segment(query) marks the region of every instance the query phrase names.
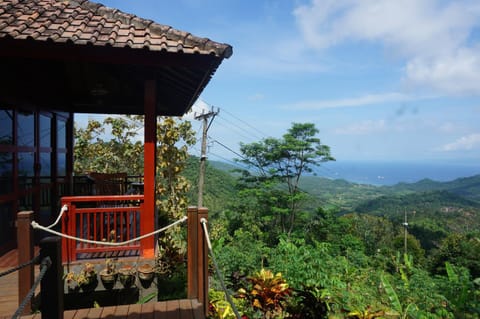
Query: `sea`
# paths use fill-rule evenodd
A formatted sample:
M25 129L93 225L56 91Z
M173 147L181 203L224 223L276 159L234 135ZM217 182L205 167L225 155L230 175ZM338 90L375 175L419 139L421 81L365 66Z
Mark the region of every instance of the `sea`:
M394 185L400 183L414 183L423 179L429 179L441 182L451 181L458 178L474 176L480 174L480 160L478 164L473 162L462 164L449 162L445 163L417 162L391 162L369 161L338 161L323 163L315 171L316 175L332 179L343 179L354 183L375 185L379 186L388 185Z

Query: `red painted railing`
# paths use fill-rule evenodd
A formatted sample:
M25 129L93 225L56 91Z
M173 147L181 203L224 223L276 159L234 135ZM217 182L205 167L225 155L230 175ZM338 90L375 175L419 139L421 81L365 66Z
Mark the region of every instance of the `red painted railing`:
M68 205L68 212L63 215L62 220L62 233L82 239L96 241L121 242L128 241L143 235L140 219L144 209L143 203L144 199L144 195L111 195L107 196L76 196L62 197L61 201L63 205ZM142 248L140 240L121 246L108 246L99 244L87 243L70 239L62 238L62 250L63 262L72 261L82 258L93 258L115 256L132 256L141 254Z

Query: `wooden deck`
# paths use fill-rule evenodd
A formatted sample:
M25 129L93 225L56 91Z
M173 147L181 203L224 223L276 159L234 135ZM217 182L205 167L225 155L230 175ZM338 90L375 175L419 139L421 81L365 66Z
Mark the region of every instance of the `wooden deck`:
M117 319L115 318L144 319L205 319L202 310L202 305L195 300L182 299L184 300L177 300L149 303L127 305L88 309L70 310L64 312L64 319L100 318ZM42 317L40 313L31 315L23 316L20 318L29 319L41 319ZM12 315L4 317L0 317L0 319L10 319Z
M143 304L136 304L73 310L66 310L64 313L64 319L95 318L107 318L112 319L119 318L162 319L205 319L201 304L195 299L183 299L158 302L150 302ZM0 319L12 318L17 309L19 304L18 295L18 271L5 276L0 277ZM13 250L0 257L0 273L18 265L18 252ZM42 317L40 313L20 317L27 318L41 319ZM38 255L38 248L35 246L35 255ZM35 269L35 273L38 274L38 265Z

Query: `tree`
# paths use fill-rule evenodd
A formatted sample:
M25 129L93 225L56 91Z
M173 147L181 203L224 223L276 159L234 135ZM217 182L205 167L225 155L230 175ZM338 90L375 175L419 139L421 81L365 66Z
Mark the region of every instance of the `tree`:
M74 136L75 140L74 151L74 172L77 174L85 174L89 172L111 173L120 172L125 172L130 175L142 175L143 171L143 143L138 136L138 130L143 127L143 117L139 116L124 116L120 117L107 117L101 122L90 119L86 128L79 128L75 125ZM106 128L111 128L107 132Z
M183 122L177 121L170 117L162 117L157 124L157 162L156 166L157 174L157 191L156 189L157 200L156 204L160 212L171 219L177 219L183 216L188 206L187 196L190 186L189 182L182 174L186 167L188 156L188 147L194 145L196 141L195 134L191 127L191 123L187 121Z
M243 178L244 186L250 187L265 188L266 185L271 190L267 196L271 196L276 205L272 205L270 212L274 214L274 224L279 226L282 233L291 234L297 221L300 205L305 196L299 187L299 182L302 175L313 171L313 167L334 159L330 154L329 146L322 144L320 139L316 136L319 132L312 123L294 123L282 139L267 138L259 142L248 144L241 144L240 150L244 158L240 160L250 168L254 167L259 170L257 174L246 173ZM282 184L285 188L277 187Z
M190 183L182 174L187 165L188 153L188 147L196 143L195 133L192 129L189 121L177 121L171 117L163 117L158 119L157 124L157 152L156 171L157 175L156 188L156 206L158 210L159 226L165 226L173 220L177 220L185 215L188 205L188 200L187 196L190 188ZM185 234L181 232L179 226L170 228L160 236L158 242L159 253L156 260L157 266L166 267L170 273L176 267L182 265L186 248Z

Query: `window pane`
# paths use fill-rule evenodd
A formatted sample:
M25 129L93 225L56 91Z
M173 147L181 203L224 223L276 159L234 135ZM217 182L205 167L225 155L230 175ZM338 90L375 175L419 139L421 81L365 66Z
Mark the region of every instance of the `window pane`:
M40 153L40 165L41 163L40 172L40 176L50 176L51 174L51 153Z
M43 147L51 147L51 118L48 117L44 115L40 115L40 133L39 131L40 137L40 146Z
M10 110L0 110L0 144L9 145L13 144L13 112Z
M58 153L57 156L57 175L60 176L65 176L66 174L66 154L64 153Z
M19 187L22 189L31 188L32 186L34 174L34 152L22 152L18 154L18 173Z
M34 117L33 113L19 113L18 116L18 146L34 146Z
M13 170L13 153L0 152L0 194L5 194L9 193L13 191L13 178L12 174Z
M66 146L66 122L62 120L58 119L57 122L57 147L60 148L65 148Z

